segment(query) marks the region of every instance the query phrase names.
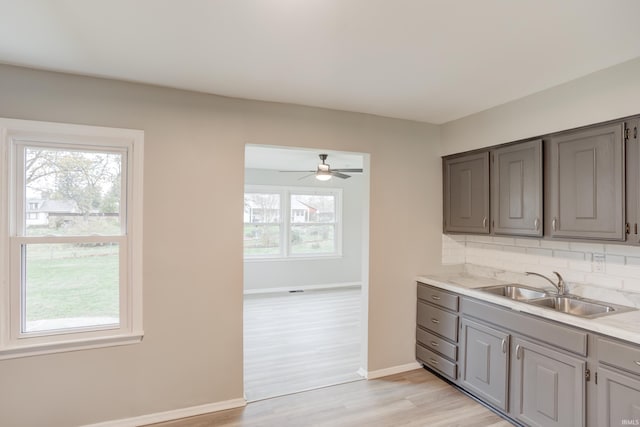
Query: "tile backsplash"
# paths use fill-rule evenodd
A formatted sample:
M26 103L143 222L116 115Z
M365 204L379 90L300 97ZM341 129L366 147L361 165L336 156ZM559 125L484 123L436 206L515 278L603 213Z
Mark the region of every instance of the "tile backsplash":
M554 241L535 239L470 235L442 235L442 265L455 265L464 264L467 270L472 270L474 274L496 277L500 274L520 277L526 271L533 271L551 276L551 271L557 271L562 274L572 293L576 290L582 291L576 293L585 296L601 294L604 289L615 290L640 302L640 247L612 244Z

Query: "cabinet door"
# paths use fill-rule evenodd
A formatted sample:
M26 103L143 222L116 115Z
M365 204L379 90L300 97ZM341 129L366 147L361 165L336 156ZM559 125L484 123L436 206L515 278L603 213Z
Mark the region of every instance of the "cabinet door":
M625 123L626 172L626 217L629 228L628 227L627 242L634 244L640 244L640 144L640 136L639 134L640 120L635 119Z
M507 410L508 359L509 338L508 334L466 319L462 319L462 347L461 380L463 386L486 402L502 410Z
M514 403L512 407L512 412L515 418L530 426L556 426L560 427L581 426L585 425L585 362L581 360L519 338L514 338L515 349L512 358L512 367L513 371L512 384Z
M478 154L445 159L443 164L444 180L444 228L445 232L489 233L489 154L487 152Z
M640 424L640 379L635 376L627 374L623 375L615 370L600 366L598 369L598 426L603 427L627 425L636 425Z
M550 139L550 167L549 171L550 187L550 217L549 232L552 237L587 238L615 240L624 240L624 155L622 134L623 126L622 123L559 135Z
M499 234L535 236L542 236L542 140L536 140L496 149L492 153L492 182L491 186L492 200L492 228L494 233Z

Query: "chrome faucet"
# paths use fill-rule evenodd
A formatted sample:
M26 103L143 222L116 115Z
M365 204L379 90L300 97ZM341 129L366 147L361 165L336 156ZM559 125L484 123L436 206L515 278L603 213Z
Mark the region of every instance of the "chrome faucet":
M543 278L552 284L557 290L558 295L565 295L568 293L568 289L566 283L562 277L558 272L554 271L552 272L557 276L558 280L557 284L547 277L541 274L533 272L525 272L526 275L534 275Z

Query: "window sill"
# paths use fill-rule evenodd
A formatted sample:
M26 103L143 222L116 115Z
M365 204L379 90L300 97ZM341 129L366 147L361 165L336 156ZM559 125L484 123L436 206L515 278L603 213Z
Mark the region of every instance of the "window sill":
M332 254L327 255L301 256L279 257L266 257L244 258L244 262L276 262L299 261L316 261L335 260L344 258L342 255Z
M140 343L143 340L144 334L141 330L140 332L124 335L100 337L89 339L61 341L44 344L38 344L11 346L0 349L0 360L19 358L58 353L100 348L128 345Z

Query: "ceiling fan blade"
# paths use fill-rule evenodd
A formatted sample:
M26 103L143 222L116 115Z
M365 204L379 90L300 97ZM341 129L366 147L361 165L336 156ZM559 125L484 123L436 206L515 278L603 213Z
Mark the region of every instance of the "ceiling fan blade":
M363 169L359 168L338 168L336 169L331 169L332 171L345 172L358 173L362 173L363 171Z
M305 173L303 172L310 173L314 172L316 171L304 170L280 170L277 172L286 172L301 173Z
M339 172L335 170L331 170L331 175L336 177L339 178L345 179L350 178L350 175L347 175Z
M312 173L307 175L301 176L303 177L298 178L298 180L301 180L309 177L315 175L315 172ZM305 172L307 172L306 170Z

